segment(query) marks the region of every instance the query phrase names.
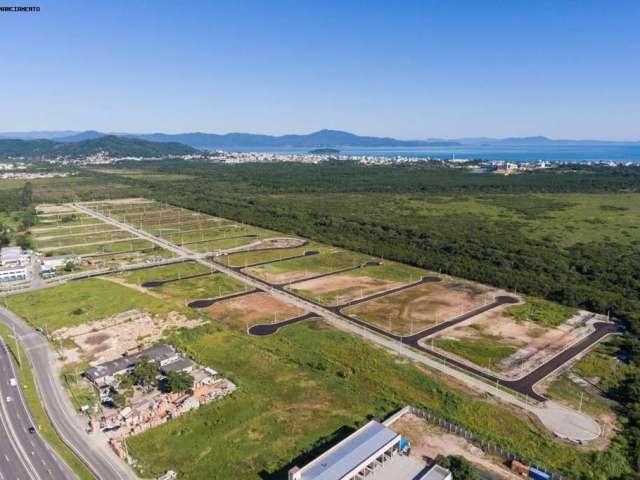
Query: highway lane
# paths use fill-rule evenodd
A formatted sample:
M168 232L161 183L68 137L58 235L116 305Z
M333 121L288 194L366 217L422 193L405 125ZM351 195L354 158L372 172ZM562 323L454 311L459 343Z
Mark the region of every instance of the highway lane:
M39 479L71 480L77 478L71 470L49 446L40 435L28 409L21 386L17 383L17 378L10 352L2 340L0 340L0 369L2 373L0 381L0 392L1 398L0 413L3 417L3 425L8 435L7 439L12 439L16 446L13 451L22 457L21 462L33 477ZM17 478L32 478L23 472L11 470L4 474L7 479L17 474ZM18 458L14 456L13 467L18 465ZM5 470L5 466L0 459L0 471ZM4 453L7 457L11 449Z
M6 422L8 417L2 409L6 398L5 392L2 392L2 398L0 406L0 480L27 480L33 478L32 474L23 458L23 455L19 449L13 434ZM3 373L2 379L2 383L5 383L6 379Z
M75 412L66 394L54 361L55 354L44 337L31 328L25 321L13 313L0 307L0 320L15 330L29 357L33 370L36 382L44 408L58 434L63 441L89 468L99 479L108 480L126 480L136 478L132 470L112 452L107 443L106 439L98 434L90 435L86 432L87 418Z

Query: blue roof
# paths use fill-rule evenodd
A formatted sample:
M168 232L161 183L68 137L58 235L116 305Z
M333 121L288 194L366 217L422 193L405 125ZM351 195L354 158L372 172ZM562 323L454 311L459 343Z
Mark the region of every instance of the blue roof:
M374 420L363 427L322 455L311 462L301 469L301 480L339 480L350 473L361 464L400 435Z

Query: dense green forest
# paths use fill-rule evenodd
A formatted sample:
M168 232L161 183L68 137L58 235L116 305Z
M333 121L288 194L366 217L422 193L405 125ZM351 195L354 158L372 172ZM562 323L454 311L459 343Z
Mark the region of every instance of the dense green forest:
M15 157L35 158L44 157L78 157L96 154L100 152L106 152L112 156L119 157L131 156L138 157L159 157L173 155L184 155L198 153L199 151L189 146L173 142L167 142L163 143L110 135L77 142L61 142L45 139L28 140L10 139L0 139L0 158Z
M432 165L388 166L363 166L347 162L331 162L315 165L289 163L225 165L178 161L120 163L109 171L85 171L82 178L61 180L58 189L50 184L34 185L34 201L51 201L133 195L145 196L200 211L229 218L408 263L603 313L618 319L628 331L620 342L621 352L632 365L640 366L640 168L615 168L575 166L509 176L480 174ZM640 368L629 368L627 376L610 387L608 395L620 401L620 421L625 429L615 445L625 449L632 469L640 470ZM21 200L21 190L15 190L17 205Z

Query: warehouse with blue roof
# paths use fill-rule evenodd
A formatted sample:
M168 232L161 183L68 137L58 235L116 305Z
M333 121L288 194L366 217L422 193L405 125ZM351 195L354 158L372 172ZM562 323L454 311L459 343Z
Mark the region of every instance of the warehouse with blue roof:
M408 440L386 426L373 420L303 467L295 467L289 470L289 480L451 480L451 475L449 471L436 465L430 467L416 458L405 455L409 450L409 444Z

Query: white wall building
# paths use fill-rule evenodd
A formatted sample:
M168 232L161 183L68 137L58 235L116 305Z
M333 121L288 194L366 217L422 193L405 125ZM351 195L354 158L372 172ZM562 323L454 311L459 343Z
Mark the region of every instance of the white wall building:
M5 267L0 267L0 284L17 283L27 281L29 277L29 272L27 266L9 266Z
M30 256L27 252L23 251L21 247L5 247L0 250L0 266L5 267L11 267L22 266L27 265L30 261Z
M14 283L24 282L28 280L30 275L30 255L19 247L5 247L0 250L0 284L4 285Z

